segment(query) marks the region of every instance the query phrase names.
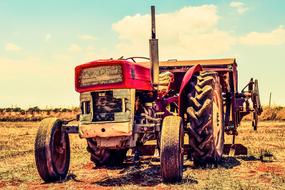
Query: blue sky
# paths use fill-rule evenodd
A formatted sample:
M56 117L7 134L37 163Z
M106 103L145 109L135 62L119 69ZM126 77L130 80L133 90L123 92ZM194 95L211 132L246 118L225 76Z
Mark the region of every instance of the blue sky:
M161 59L177 58L182 59L196 59L236 57L239 65L239 84L241 88L251 77L259 78L262 102L268 104L269 93L272 92L272 102L277 105L285 105L285 91L283 86L285 66L283 62L285 58L285 1L279 0L267 1L263 0L239 1L216 1L188 0L172 1L168 0L158 1L138 1L124 0L120 1L74 0L49 0L45 1L31 0L0 0L0 89L0 107L15 105L25 107L38 105L42 107L49 106L72 106L78 104L78 95L74 90L73 72L76 65L96 59L103 58L138 55L148 56L149 20L150 5L155 5L157 13L157 31L160 42L160 51Z

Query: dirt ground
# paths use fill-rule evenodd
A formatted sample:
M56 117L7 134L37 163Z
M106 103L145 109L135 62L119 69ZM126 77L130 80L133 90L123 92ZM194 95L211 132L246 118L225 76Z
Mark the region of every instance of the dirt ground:
M261 122L258 131L253 131L249 122L244 122L239 128L239 135L236 142L244 144L248 149L248 155L231 157L229 156L224 156L223 161L218 168L198 169L193 168L192 164L189 160L185 164L185 169L182 183L171 185L166 185L161 183L159 163L149 159L143 159L140 165L136 165L131 162L125 163L123 167L119 168L96 168L89 160L89 155L86 150L86 143L84 139L80 139L77 135L71 135L71 163L69 175L65 181L59 183L49 184L45 184L39 177L35 168L34 153L34 141L39 122L0 122L0 189L285 189L285 122L273 121L275 122ZM263 160L259 157L268 155ZM228 136L226 141L229 142Z

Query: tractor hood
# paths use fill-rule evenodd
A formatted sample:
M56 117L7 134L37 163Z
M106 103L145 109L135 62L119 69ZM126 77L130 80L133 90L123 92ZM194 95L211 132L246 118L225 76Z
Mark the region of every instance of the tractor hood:
M75 90L80 93L84 92L100 90L112 89L116 89L131 88L141 90L153 90L151 83L150 73L150 69L143 65L142 65L124 60L97 60L84 64L80 65L75 68Z

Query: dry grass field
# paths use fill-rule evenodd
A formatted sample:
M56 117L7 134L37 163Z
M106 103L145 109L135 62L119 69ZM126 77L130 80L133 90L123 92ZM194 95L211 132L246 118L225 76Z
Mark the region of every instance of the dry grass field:
M159 167L159 163L146 158L142 160L141 165L135 165L131 163L126 163L122 168L96 168L89 160L89 156L86 150L86 143L83 139L79 139L77 135L71 135L71 163L70 172L67 179L62 182L54 184L45 184L39 177L35 168L34 153L34 141L39 122L0 122L0 189L115 189L216 189L285 189L285 122L271 121L261 122L258 131L253 131L249 122L243 122L239 129L239 135L236 141L248 147L248 155L232 157L228 156L224 156L224 160L218 168L199 169L193 168L192 163L186 161L183 182L173 185L166 185L161 183ZM264 161L259 157L269 153L273 155Z
M34 122L35 121L40 121L45 118L50 117L56 117L65 120L71 120L76 118L76 115L80 113L80 111L78 107L65 108L41 109L36 106L37 107L32 107L24 110L24 109L18 107L14 108L0 108L0 121L4 122L7 121L17 122L26 121ZM269 108L270 107L264 107L262 113L259 117L260 122L261 121L273 121L271 120L285 121L285 107L277 106ZM252 119L252 114L248 115L243 119L248 121Z
M76 118L76 116L79 112L79 108L75 107L70 109L66 108L43 109L41 109L37 107L33 107L28 109L24 110L20 108L0 108L0 121L4 122L7 121L17 122L26 121L34 122L35 121L40 121L45 118L50 117L55 117L66 120L71 120Z

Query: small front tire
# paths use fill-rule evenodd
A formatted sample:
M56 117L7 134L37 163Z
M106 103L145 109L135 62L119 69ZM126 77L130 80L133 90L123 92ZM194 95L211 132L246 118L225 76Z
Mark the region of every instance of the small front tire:
M63 180L66 176L68 172L70 161L70 145L69 138L68 134L62 131L62 124L61 120L54 118L48 118L41 121L40 126L38 130L35 142L35 159L38 172L41 178L46 182L53 182Z
M183 125L181 117L177 116L168 116L164 118L162 126L161 139L160 147L161 153L160 152L161 169L161 173L162 181L165 183L174 183L179 182L182 180L183 172L183 142L184 138Z

